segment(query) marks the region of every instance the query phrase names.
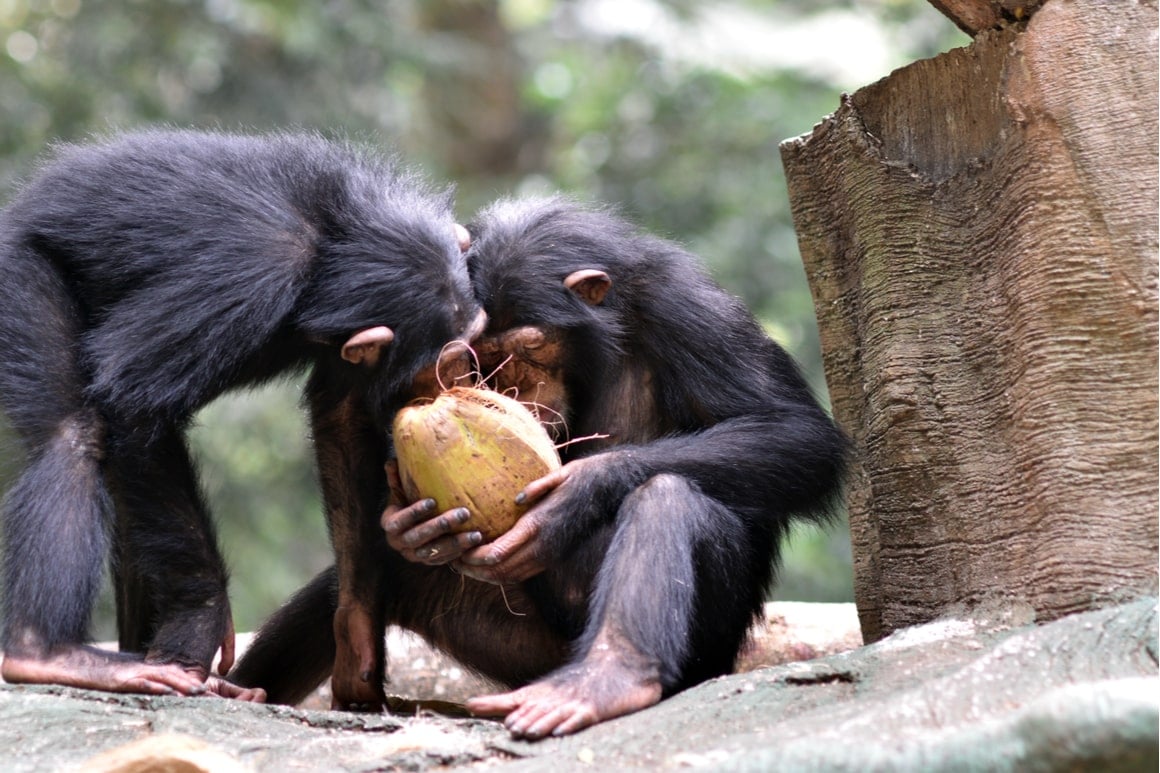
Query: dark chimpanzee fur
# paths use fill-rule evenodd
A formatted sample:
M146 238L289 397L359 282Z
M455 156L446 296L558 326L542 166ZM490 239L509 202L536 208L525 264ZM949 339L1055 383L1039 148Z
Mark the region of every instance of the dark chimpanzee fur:
M383 522L388 534L386 620L416 631L472 668L520 689L468 703L477 714L505 715L513 734L529 737L563 734L640 708L731 669L777 569L779 544L794 517L824 520L840 487L847 441L812 396L790 357L764 333L743 305L712 282L697 259L672 243L640 233L606 212L552 200L498 203L481 215L468 256L475 292L490 317L486 337L476 343L485 373L496 366L495 385L541 405L541 419L562 418L573 439L600 433L608 437L565 446L563 469L528 486L520 496L535 504L510 532L477 548L478 536L449 534L462 513L433 514L430 501L387 509ZM334 644L325 625L334 604L332 575L324 572L266 624L236 673L237 683L265 687L274 701L295 701L324 677Z
M150 130L95 144L61 147L0 216L0 402L27 451L27 466L3 502L4 677L9 681L58 683L120 691L199 693L219 645L227 668L232 659L233 632L226 593L227 575L182 434L193 413L222 392L314 366L307 391L338 562L347 590L378 597L377 568L366 568L356 546L381 537L376 521L386 494L384 426L423 368L478 318L447 194L433 190L390 160L312 135L253 136ZM84 646L91 610L112 543L122 650L142 655L109 655ZM209 690L253 699L262 695L211 679Z

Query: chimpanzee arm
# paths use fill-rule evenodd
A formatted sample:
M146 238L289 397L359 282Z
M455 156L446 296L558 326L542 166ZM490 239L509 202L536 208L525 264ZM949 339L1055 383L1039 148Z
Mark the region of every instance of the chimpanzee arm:
M629 492L658 474L675 474L694 482L708 495L732 509L755 517L786 518L790 513L815 516L824 515L841 473L842 437L822 415L817 418L770 414L745 416L723 421L701 432L658 440L646 445L622 447L580 460L573 469L563 468L561 484L536 508L561 514L561 518L544 518L552 542L567 544L614 517L620 502Z
M331 699L335 708L381 708L385 701L383 682L385 674L382 562L375 560L375 549L383 542L378 517L386 490L385 464L386 446L357 392L347 391L342 383L339 369L317 367L306 389L327 519L336 558L337 580L337 608L333 622L336 647Z
M514 582L526 579L569 554L600 527L616 518L624 498L648 481L664 474L677 475L696 484L705 494L737 513L757 531L779 532L793 514L819 518L827 516L842 473L845 439L817 406L792 404L780 410L745 415L722 421L702 431L664 438L644 445L624 446L573 461L526 488L522 494L533 506L511 531L489 544L460 556L457 564L465 574L488 582Z

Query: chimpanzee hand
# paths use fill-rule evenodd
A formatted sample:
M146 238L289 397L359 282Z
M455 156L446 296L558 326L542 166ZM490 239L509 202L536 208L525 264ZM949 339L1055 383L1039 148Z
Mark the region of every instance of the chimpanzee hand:
M460 557L464 552L482 543L483 537L479 531L456 533L452 531L468 520L470 513L466 508L457 508L441 514L435 514L435 500L425 499L406 506L396 504L407 500L403 494L396 462L387 463L388 482L391 488L391 501L381 517L381 524L386 533L389 546L409 561L431 565L441 565L449 563Z
M532 510L521 516L514 526L494 541L461 555L452 566L457 572L474 579L495 584L511 584L524 581L543 571L545 566L539 556L543 552L540 546L540 536L545 518L552 517L547 511Z
M248 688L237 685L219 676L210 675L205 682L206 694L248 702L259 703L266 703L266 691L259 687Z
M609 452L573 461L529 484L517 497L517 502L534 504L510 530L490 543L465 553L453 565L463 574L478 580L499 584L520 583L539 573L570 546L573 535L586 535L599 522L613 517L620 502L632 488L631 477L621 466L629 458L620 452Z

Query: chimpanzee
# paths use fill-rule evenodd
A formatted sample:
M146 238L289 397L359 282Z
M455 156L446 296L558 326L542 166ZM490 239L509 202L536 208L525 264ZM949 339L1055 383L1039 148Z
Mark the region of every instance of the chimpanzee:
M600 721L644 708L681 689L730 671L778 566L779 542L795 517L824 521L839 491L846 455L846 438L816 402L788 354L767 336L740 301L713 284L697 259L673 243L641 233L606 211L558 199L500 202L481 214L467 259L475 291L490 319L485 337L476 342L483 374L495 369L494 386L538 405L542 420L574 438L601 437L562 446L563 468L529 485L517 498L534 505L508 533L483 546L478 532L450 534L466 512L433 513L433 500L386 508L383 519L389 545L381 559L390 566L384 619L415 631L473 668L518 690L471 700L467 707L481 715L504 715L513 734L531 738L569 733ZM335 605L333 575L325 571L270 618L232 676L240 684L265 687L274 701L295 702L326 676L334 644L325 625Z
M450 197L384 155L307 133L252 136L154 129L89 144L60 147L0 217L0 402L27 451L27 466L3 502L4 678L10 682L55 683L113 691L194 694L207 691L259 701L263 694L208 677L211 661L221 646L223 674L233 661L233 630L226 590L227 576L183 436L194 412L221 393L313 367L306 390L344 598L376 597L379 570L357 546L382 539L378 520L387 491L385 427L393 410L423 382L447 341L476 335L484 322L465 267L466 231L453 220ZM121 655L85 646L91 609L112 546ZM371 614L353 602L346 611L358 621Z

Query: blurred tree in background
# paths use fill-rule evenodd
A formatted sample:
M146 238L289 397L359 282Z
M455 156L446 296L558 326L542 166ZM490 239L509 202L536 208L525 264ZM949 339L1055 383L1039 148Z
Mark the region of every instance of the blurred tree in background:
M746 300L771 331L801 362L819 393L824 390L812 305L793 234L777 145L836 109L840 92L874 81L903 63L966 43L966 37L922 0L737 0L711 4L680 0L128 0L0 0L0 200L5 202L48 144L150 124L249 130L306 128L394 147L437 179L456 182L462 219L494 197L560 191L615 204L642 226L685 243L706 258L719 281ZM203 411L193 437L234 579L231 591L239 630L248 629L331 558L294 382L223 399ZM840 527L829 534L799 533L793 541L777 597L808 600L852 599L847 536ZM13 441L0 427L0 483L10 480L18 455ZM111 637L108 608L98 623L97 636Z

